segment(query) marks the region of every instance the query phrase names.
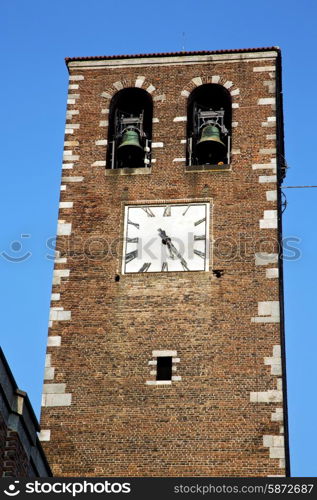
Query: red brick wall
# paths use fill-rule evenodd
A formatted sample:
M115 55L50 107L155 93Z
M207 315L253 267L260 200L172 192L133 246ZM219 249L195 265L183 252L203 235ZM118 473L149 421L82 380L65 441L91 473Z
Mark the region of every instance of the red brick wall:
M81 182L61 181L67 187L61 194L61 202L73 201L73 208L60 209L59 219L71 224L71 236L59 236L58 244L62 260L55 264L55 270L66 269L71 272L53 287L53 294L60 294L60 299L51 305L71 312L71 320L53 320L49 335L61 339L61 344L49 348L48 368L55 368L46 381L50 393L56 390L49 384L67 384L58 386L56 402L67 406L44 406L42 414L41 428L51 430L51 440L43 443L54 475L123 476L259 476L286 474L280 458L270 458L270 448L263 446L263 436L280 436L281 422L272 421L272 413L283 404L275 402L255 403L250 401L250 393L276 390L277 379L263 359L272 356L273 345L280 345L280 323L251 323L258 314L258 302L279 301L279 279L266 279L265 270L278 265L255 266L255 252L278 252L278 229L259 229L264 210L277 210L277 202L267 201L266 192L277 188L276 182L260 184L259 175L273 175L271 170L253 170L253 164L268 164L275 155L260 153L260 149L275 149L275 140L266 138L276 130L261 125L276 114L271 105L258 105L258 99L275 97L264 81L274 82L274 72L253 71L254 67L275 66L274 58L264 60L242 59L238 62L224 59L218 63L87 69L71 69L71 75L84 75L83 80L72 80L69 94L79 95L67 109L80 111L68 123L81 124L65 137L65 148L80 158L65 163L74 163L73 169L63 170L63 177L85 177ZM209 272L123 275L117 283L114 276L121 275L121 243L115 244L123 235L124 203L182 199L211 201L214 206L210 231L216 243ZM125 86L133 86L139 74L145 76L143 88L153 85L154 108L153 141L165 143L163 148L153 150L152 175L105 176L105 166L91 166L97 161L104 162L106 155L106 145L96 145L96 141L107 139L107 127L100 127L100 122L109 119L102 109L109 109L109 99L100 95L115 91L114 83L120 81ZM239 122L232 132L232 149L241 151L232 155L231 172L185 172L185 163L172 161L185 155L186 122L173 122L175 117L186 116L186 99L181 92L195 88L192 78L201 77L203 83L210 82L212 75L220 75L222 82L233 82L232 88L241 91L234 96L233 122ZM180 361L177 372L183 379L169 386L149 386L152 351L157 349L176 350ZM91 245L96 256L87 258L88 238L103 240L103 245ZM235 249L230 258L224 258L225 241ZM212 269L223 269L223 276L217 279Z

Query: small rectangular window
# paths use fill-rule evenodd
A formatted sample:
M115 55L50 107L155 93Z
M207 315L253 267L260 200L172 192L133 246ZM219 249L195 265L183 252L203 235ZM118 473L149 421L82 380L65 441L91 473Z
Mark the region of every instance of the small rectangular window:
M166 356L158 357L157 358L157 373L156 380L171 380L172 378L172 358L171 356L165 357Z

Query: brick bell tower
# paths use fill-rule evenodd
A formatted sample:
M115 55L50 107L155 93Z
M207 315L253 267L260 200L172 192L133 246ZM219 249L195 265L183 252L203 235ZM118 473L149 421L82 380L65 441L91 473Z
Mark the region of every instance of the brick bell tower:
M289 476L283 312L282 264L279 249L281 234L281 202L279 186L284 175L283 122L281 92L281 61L279 48L191 52L67 59L69 83L58 230L41 419L41 438L55 476Z

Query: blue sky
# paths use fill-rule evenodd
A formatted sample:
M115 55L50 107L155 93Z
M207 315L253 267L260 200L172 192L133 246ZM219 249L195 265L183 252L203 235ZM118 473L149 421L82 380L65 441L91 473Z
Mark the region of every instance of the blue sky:
M211 50L271 46L278 45L282 50L286 157L289 167L285 185L317 185L316 162L314 154L316 141L315 106L316 69L317 3L313 0L268 0L260 2L248 0L217 2L210 0L161 0L155 4L142 0L116 2L97 0L28 0L3 0L0 7L1 85L1 157L2 161L0 191L0 295L1 321L0 342L20 388L27 391L39 416L53 265L50 252L45 242L56 234L57 214L62 157L67 85L67 72L64 57L159 52L187 50ZM300 258L285 262L285 292L288 393L292 476L317 476L316 390L317 352L316 325L316 227L317 189L285 189L288 205L284 215L284 236L299 238Z

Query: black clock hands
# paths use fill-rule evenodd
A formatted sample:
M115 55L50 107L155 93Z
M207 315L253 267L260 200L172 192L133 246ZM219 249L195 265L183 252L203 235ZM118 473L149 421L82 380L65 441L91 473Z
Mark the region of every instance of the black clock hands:
M171 259L174 259L174 256L171 249L172 244L171 242L171 238L168 237L165 231L159 228L158 231L160 236L162 240L162 244L166 245L168 249Z
M162 244L166 245L170 254L170 256L173 260L176 256L179 259L184 269L188 271L187 263L186 261L178 251L171 241L171 238L167 235L165 231L159 228L158 231L160 236L162 240Z
M170 243L171 245L171 238L168 237L165 231L159 228L159 230L158 228L159 235L162 239L162 243L169 246Z

